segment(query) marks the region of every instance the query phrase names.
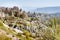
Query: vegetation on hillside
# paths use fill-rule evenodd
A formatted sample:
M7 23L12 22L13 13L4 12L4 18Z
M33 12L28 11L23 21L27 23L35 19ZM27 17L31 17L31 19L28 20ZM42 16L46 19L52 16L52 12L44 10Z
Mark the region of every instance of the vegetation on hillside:
M38 17L36 13L32 14L27 14L24 10L23 12L21 8L20 11L18 7L13 7L15 8L11 8L10 11L8 8L4 8L6 9L1 11L4 12L5 17L2 17L1 15L0 20L0 40L60 40L60 20L59 22L60 18L52 17L50 17L50 18L46 20L46 18L44 18L48 15L45 15L41 17L41 15L40 13ZM28 13L30 13L29 11ZM39 19L39 17L40 17L40 18Z

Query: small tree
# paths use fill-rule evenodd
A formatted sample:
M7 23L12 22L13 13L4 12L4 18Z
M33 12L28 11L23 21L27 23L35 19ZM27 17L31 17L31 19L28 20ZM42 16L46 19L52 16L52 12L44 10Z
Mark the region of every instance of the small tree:
M56 29L56 23L57 25L56 21L56 18L54 18L54 24Z

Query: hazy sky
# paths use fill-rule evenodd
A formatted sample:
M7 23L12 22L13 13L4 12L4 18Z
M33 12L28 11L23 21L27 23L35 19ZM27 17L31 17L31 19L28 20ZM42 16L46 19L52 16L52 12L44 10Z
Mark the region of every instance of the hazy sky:
M10 7L17 6L26 10L32 9L33 7L33 9L36 8L46 7L55 6L60 6L60 0L0 0L0 6Z

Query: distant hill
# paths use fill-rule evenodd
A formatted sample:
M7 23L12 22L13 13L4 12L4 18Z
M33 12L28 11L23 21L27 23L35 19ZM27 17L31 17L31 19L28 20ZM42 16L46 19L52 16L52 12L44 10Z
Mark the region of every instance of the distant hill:
M50 7L38 8L35 9L34 12L41 13L60 13L60 6L58 7Z
M59 17L60 19L60 13L55 13L53 14L49 14L56 17Z

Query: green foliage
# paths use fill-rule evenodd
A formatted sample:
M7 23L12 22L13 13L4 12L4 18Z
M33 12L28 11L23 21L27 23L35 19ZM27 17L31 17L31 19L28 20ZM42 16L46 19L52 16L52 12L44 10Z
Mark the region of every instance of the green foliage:
M28 31L24 30L23 31L24 33L23 34L19 33L15 36L19 37L21 40L32 40L32 37L29 36L31 35ZM22 37L22 35L23 35L23 36Z
M23 31L24 33L23 34L27 36L31 36L31 35L28 31L24 30Z
M32 18L31 17L31 21L38 20L40 20L36 17Z
M22 34L21 33L17 33L17 35L15 35L20 37Z
M15 12L14 16L17 17L18 17L18 12Z
M52 27L51 27L54 31L54 36L56 39L54 40L60 40L60 18L54 18L50 19L50 20Z
M3 34L0 34L0 40L12 40L12 39Z

